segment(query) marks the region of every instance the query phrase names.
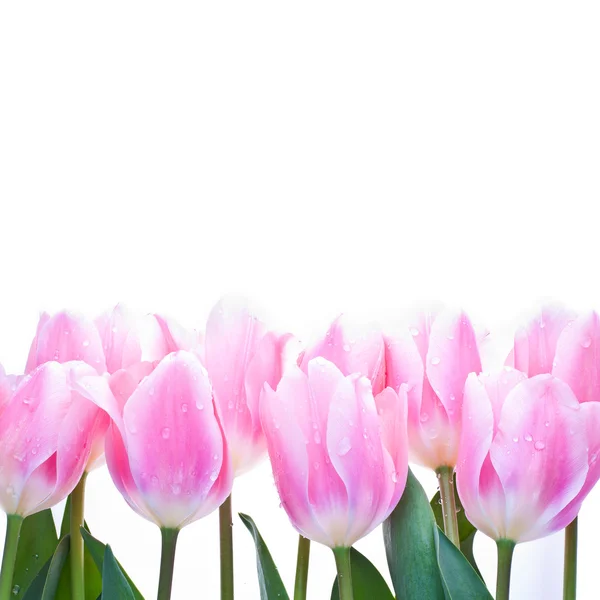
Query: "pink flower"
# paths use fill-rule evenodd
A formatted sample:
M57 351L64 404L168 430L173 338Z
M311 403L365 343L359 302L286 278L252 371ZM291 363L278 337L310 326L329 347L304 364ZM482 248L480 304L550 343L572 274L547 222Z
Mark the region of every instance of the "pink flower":
M494 539L507 539L518 542L536 539L564 528L577 514L581 504L600 474L596 459L600 451L600 403L580 404L568 385L549 374L537 375L528 380L524 373L505 367L505 371L485 376L470 375L465 386L462 432L457 469L458 492L469 520L479 529Z
M52 506L64 499L75 487L88 463L94 460L95 440L102 439L109 422L108 416L97 405L106 404L112 396L107 382L88 365L78 362L65 363L46 362L22 379L0 413L0 504L7 513L26 516Z
M295 528L304 536L331 547L349 547L376 527L388 516L396 505L404 489L408 466L408 454L406 430L406 394L403 386L399 395L388 387L374 398L369 380L358 375L345 376L333 363L319 357L308 362L306 374L296 365L287 370L275 391L266 384L261 401L261 416L274 476L282 504Z
M111 378L111 385L117 402L109 409L113 422L106 437L106 460L113 481L130 506L140 515L162 527L178 529L214 511L230 494L232 483L231 459L218 408L213 401L211 386L206 372L197 357L189 352L181 351L167 355L151 373L144 377L143 365L135 375L133 369L120 371Z
M205 342L205 363L213 388L215 400L219 406L232 457L235 475L239 475L254 466L265 453L265 440L260 421L259 408L260 393L265 383L275 388L281 377L287 358L286 349L291 336L287 334L280 336L268 331L263 323L251 313L245 301L226 299L219 302L212 311L207 322Z
M198 331L191 329L186 329L174 320L157 314L148 315L147 326L147 335L144 341L144 352L147 360L154 361L159 361L170 353L182 350L189 351L195 353L204 364L204 340L202 335Z
M324 338L305 350L300 357L299 366L303 371L307 373L308 364L312 359L320 356L335 364L345 376L358 373L368 378L372 383L374 394L378 394L385 386L385 347L383 335L380 330L372 326L368 328L356 328L341 314L331 325Z
M465 313L446 310L435 316L422 314L410 329L411 337L387 338L386 351L387 385L396 390L403 384L407 384L409 445L413 461L434 469L444 466L455 467L461 430L463 394L464 383L469 373L481 371L481 363L475 331Z

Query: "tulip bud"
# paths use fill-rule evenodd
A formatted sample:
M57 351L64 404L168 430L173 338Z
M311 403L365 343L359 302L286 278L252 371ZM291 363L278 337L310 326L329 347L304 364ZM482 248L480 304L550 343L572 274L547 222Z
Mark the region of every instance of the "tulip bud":
M105 404L112 395L106 381L87 364L76 362L64 363L46 362L22 379L0 414L0 504L7 513L24 517L55 505L71 493L81 477L97 445L97 441L102 439L109 422L108 416L97 406Z
M231 459L218 408L213 401L212 389L205 370L196 356L189 352L181 351L167 355L150 374L144 377L142 370L136 375L143 378L138 384L131 370L118 372L111 380L111 385L117 399L116 410L111 411L113 422L106 437L106 460L113 481L130 506L139 514L163 528L178 529L208 514L220 506L230 493L232 484Z
M404 490L408 466L406 428L406 399L403 387L400 396L388 387L374 399L369 379L356 375L344 376L336 366L323 358L319 357L308 362L306 374L295 365L286 371L275 391L266 384L261 399L261 418L276 484L282 504L295 528L303 536L333 548L350 546L367 534L389 516Z

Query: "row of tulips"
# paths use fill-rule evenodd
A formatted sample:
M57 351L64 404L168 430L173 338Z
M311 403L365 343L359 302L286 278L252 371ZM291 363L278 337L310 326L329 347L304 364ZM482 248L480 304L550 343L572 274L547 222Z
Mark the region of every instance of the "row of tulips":
M479 336L464 312L447 310L418 316L404 334L389 335L372 326L358 332L340 316L321 339L303 349L292 335L274 333L253 315L244 301L222 300L211 312L203 336L156 315L134 319L120 305L94 322L69 311L41 317L23 375L7 375L0 368L0 504L8 516L0 582L0 600L68 597L76 600L91 598L84 564L86 551L96 555L103 598L142 598L107 547L90 536L83 519L86 475L105 461L115 485L132 509L161 528L163 544L158 599L170 598L178 531L219 508L221 555L221 598L230 600L234 595L231 492L235 477L249 470L268 452L282 505L300 536L294 599L306 599L310 540L332 548L339 573L334 592L341 600L360 599L360 582L386 590L378 595L393 598L374 566L350 547L381 524L396 598L492 598L479 577L471 549L476 529L496 540L498 548L497 600L509 598L510 567L515 544L540 538L566 527L564 598L575 599L577 514L600 474L600 322L597 313L577 315L558 307L545 307L517 333L505 366L482 374ZM26 574L15 571L15 560L34 519L69 495L64 538L56 541L53 556ZM251 518L241 515L256 541L262 599L288 597L273 561ZM409 460L436 471L440 497L423 507L423 493L408 467ZM68 596L57 595L66 576Z

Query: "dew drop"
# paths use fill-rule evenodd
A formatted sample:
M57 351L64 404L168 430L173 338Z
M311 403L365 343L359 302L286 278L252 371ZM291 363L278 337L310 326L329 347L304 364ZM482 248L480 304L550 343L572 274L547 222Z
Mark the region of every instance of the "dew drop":
M518 443L519 439L516 435L514 438L513 436L513 442Z
M423 422L423 423L428 421L429 417L428 413L425 413L425 412L420 415L420 421Z
M170 435L170 428L166 427L164 429L163 427L161 434L163 439L169 439Z
M154 387L151 387L148 392L150 396L153 396L154 395L155 391Z
M536 441L534 445L534 448L539 451L544 450L545 446L546 447L544 442L540 441Z
M442 360L438 357L433 357L431 360L431 364L434 365L438 365L441 361Z
M351 443L348 437L343 437L338 444L337 450L337 454L340 456L344 456L345 455L350 451L351 447Z
M533 441L533 437L529 434L526 434L524 437L525 441L529 442Z
M179 495L181 491L181 485L179 484L171 484L171 489L173 494L175 495Z
M15 595L15 596L19 594L20 590L21 589L19 585L14 585L14 586L12 589L12 594Z
M320 444L321 442L321 436L318 430L315 430L314 433L314 441L316 444Z
M188 405L187 403L183 403L181 406L181 409L183 413L187 413L188 411Z
M82 343L82 344L84 347L88 347L90 344L89 340L84 340Z
M589 348L591 345L592 341L590 337L586 337L585 339L581 341L581 346L584 348Z
M398 475L396 471L393 471L391 475L392 482L397 483L398 479Z
M343 346L343 350L346 352L350 352L351 348L348 344L344 344Z
M410 328L410 332L413 337L417 337L419 334L419 330L417 328L413 327L414 328Z
M197 402L196 405L196 406L198 410L202 410L204 409L204 405L200 402L201 403Z
M218 454L214 454L213 456L213 460L217 461L219 457Z
M545 427L549 427L550 426L550 422L548 421L545 422Z

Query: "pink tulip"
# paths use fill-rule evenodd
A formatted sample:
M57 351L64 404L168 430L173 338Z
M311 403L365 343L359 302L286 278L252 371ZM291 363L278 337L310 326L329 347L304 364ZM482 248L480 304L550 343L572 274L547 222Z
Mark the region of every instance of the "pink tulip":
M130 506L139 514L163 528L178 529L214 511L230 494L232 483L231 459L218 408L213 401L211 386L206 372L197 357L189 352L181 351L167 355L151 373L144 377L143 368L134 375L131 369L118 372L110 379L116 403L108 409L113 421L106 438L106 460L113 481Z
M46 362L22 379L0 413L0 504L7 513L26 516L52 506L64 499L75 488L95 450L95 440L102 438L109 422L108 416L97 405L105 404L112 395L106 381L90 366L80 362L59 363Z
M259 398L264 382L275 388L281 377L287 358L286 349L291 336L287 335L280 336L268 331L263 323L252 314L244 301L228 299L220 301L211 312L207 323L205 343L205 362L214 391L215 400L219 405L232 457L235 475L239 475L253 467L265 453L265 441L260 421L259 408Z
M202 335L198 331L191 329L186 329L174 320L157 314L149 315L149 321L148 335L145 340L145 353L149 361L159 361L170 353L182 350L193 352L204 362L204 340Z
M385 386L385 347L383 335L379 329L373 327L357 329L353 327L344 316L340 315L331 325L324 338L305 350L301 356L299 364L302 370L306 373L309 361L316 357L323 357L336 365L344 375L359 373L369 379L372 383L374 395L378 394Z
M306 374L296 365L287 370L275 391L266 384L261 401L261 416L276 485L284 508L294 526L301 535L333 548L349 547L376 527L388 516L396 505L404 489L408 466L408 454L406 430L406 394L403 386L399 395L388 387L374 398L369 379L355 375L345 376L333 363L319 357L308 362Z
M451 467L456 465L461 428L464 383L469 373L482 371L476 335L466 313L444 310L436 316L422 315L410 329L411 337L387 338L386 352L387 385L396 390L403 384L408 385L408 426L409 444L412 460L430 468Z
M458 492L469 520L479 529L495 540L504 539L519 542L536 539L562 529L574 519L584 498L600 475L596 460L600 450L600 403L580 404L568 385L549 374L538 375L528 379L524 373L505 367L505 371L485 376L470 375L465 386L462 432L457 469Z

